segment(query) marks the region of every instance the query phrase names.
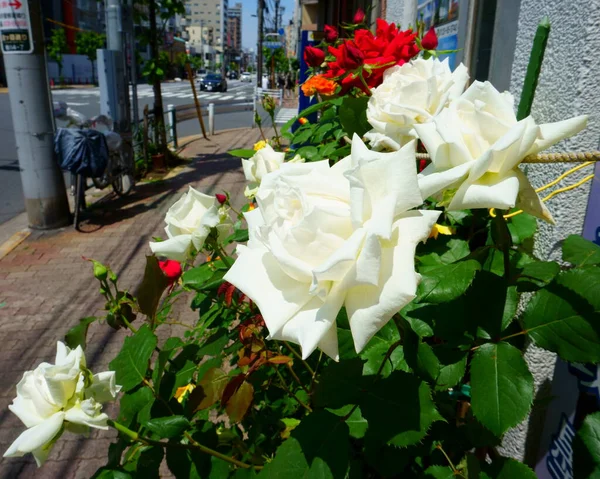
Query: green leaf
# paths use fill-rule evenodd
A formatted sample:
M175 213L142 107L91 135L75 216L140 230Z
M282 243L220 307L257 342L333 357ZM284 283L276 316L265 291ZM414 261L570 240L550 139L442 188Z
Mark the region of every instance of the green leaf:
M526 213L522 213L510 218L507 223L508 228L512 239L512 243L516 245L522 244L533 238L537 229L537 222L536 218Z
M137 461L137 469L136 467L137 476L150 479L158 479L160 476L159 471L164 455L164 451L162 447L154 446L142 451Z
M230 419L233 423L241 422L251 405L254 397L254 388L249 382L243 381L226 403L225 409Z
M125 471L109 469L102 468L95 473L92 477L92 479L132 479L132 475Z
M237 229L233 234L226 238L224 242L225 244L229 244L235 242L240 243L244 243L248 241L249 239L249 234L247 229Z
M136 295L141 312L149 317L153 317L159 304L160 298L170 283L168 278L163 272L160 267L156 256L146 256L146 264L144 276Z
M530 301L522 317L523 324L529 335L538 346L557 353L564 360L574 362L600 362L600 270L596 267L581 268L562 273L546 288L537 292Z
M431 466L426 469L424 473L423 478L446 479L454 479L458 476L455 476L453 471L450 467L446 466Z
M213 276L215 272L214 267L214 263L205 263L197 267L188 270L184 273L182 277L183 285L191 288L195 290L200 290L204 289L205 285Z
M506 342L488 343L479 347L475 353L471 365L471 385L472 407L475 417L486 427L496 435L501 435L510 428L516 426L525 418L531 407L533 400L533 378L520 351Z
M162 438L172 438L180 436L190 425L190 424L187 418L183 416L166 416L168 417L155 418L148 421L145 425L150 431Z
M252 149L236 149L228 151L229 154L235 157L243 158L245 159L250 158L256 154L256 151Z
M366 361L363 368L363 376L373 375L377 373L390 347L400 340L399 334L393 320L387 323L384 327L375 334L360 354L360 357ZM394 370L400 370L409 371L409 368L405 360L403 346L397 346L394 350L382 369L381 374L385 378ZM352 341L352 348L354 346Z
M122 386L122 390L126 392L132 389L142 382L146 377L150 358L157 344L157 338L147 325L143 325L134 335L125 338L124 344L121 350L117 356L109 365L110 369L116 373L116 383Z
M573 441L574 458L573 456L574 477L579 478L591 478L596 479L600 478L600 412L596 412L587 416Z
M500 458L498 459L494 459L491 464L482 463L482 472L486 474L491 479L536 479L537 477L533 470L532 470L526 465L513 459L505 458Z
M313 146L303 146L294 152L309 161L314 161L318 159L319 159L319 151L317 147Z
M388 377L376 381L366 389L360 401L360 405L363 415L369 424L367 435L375 437L380 441L391 445L403 447L417 443L424 438L432 423L442 419L435 407L429 386L414 375L399 371L395 371Z
M411 330L406 328L404 339L404 355L408 366L419 376L423 379L431 382L435 381L439 374L440 370L440 363L429 344L422 342L421 338Z
M439 374L437 375L435 390L446 390L454 386L459 383L465 374L467 362L467 352L448 348L439 347L434 350L439 362Z
M349 96L345 96L342 104L339 109L339 118L341 123L349 138L352 138L354 133L361 137L367 132L373 128L368 121L366 114L368 99L366 96L356 98Z
M421 267L430 268L434 268L444 264L448 264L456 262L468 256L471 252L467 241L446 236L441 235L436 239L429 239L426 244L419 245L417 260L421 271L427 271ZM420 253L426 251L425 255Z
M565 239L562 246L563 260L577 266L593 265L600 264L600 246L577 235L571 235Z
M355 407L354 405L348 405L335 410L328 409L328 411L338 416L343 417L352 411L352 413L345 421L349 428L350 436L356 439L360 439L363 438L368 427L368 422L363 417L359 407Z
M292 431L290 438L279 447L273 460L267 464L258 476L259 478L280 479L301 478L338 479L345 479L350 455L348 426L335 415L327 411L320 410L312 413L305 417L299 426Z
M183 342L179 337L174 336L167 339L162 347L154 366L153 377L154 388L159 391L162 377L167 361L171 358L176 350L183 346Z
M142 386L134 391L123 395L120 400L120 406L119 421L127 426L131 426L136 421L141 424L144 424L150 417L150 410L155 399L151 391L148 387Z
M472 260L466 260L436 268L423 274L423 277L418 289L418 296L417 301L421 303L441 303L448 302L464 294L471 284L477 271L481 268L479 262Z
M517 280L517 288L519 292L536 291L548 285L560 272L560 266L554 262L548 262L536 261L531 263L525 264Z
M85 350L86 346L86 342L87 332L90 324L96 321L97 317L88 317L80 319L79 324L75 326L68 331L65 336L65 342L67 346L73 349L77 348L77 346L81 346Z
M316 406L323 407L338 408L348 404L356 404L361 391L363 363L361 359L356 358L335 363L331 363L324 368L320 376L319 382L315 389L314 400Z

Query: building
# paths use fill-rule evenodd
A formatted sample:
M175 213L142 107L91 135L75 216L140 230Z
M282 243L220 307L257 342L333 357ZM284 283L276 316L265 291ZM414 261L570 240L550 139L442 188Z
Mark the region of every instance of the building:
M237 3L233 6L229 7L227 14L228 18L227 29L227 46L232 54L232 56L240 56L242 49L242 3Z
M185 6L186 12L180 23L183 30L183 38L189 42L191 49L202 56L205 65L210 68L214 68L218 65L224 65L226 61L227 46L228 0L187 0Z

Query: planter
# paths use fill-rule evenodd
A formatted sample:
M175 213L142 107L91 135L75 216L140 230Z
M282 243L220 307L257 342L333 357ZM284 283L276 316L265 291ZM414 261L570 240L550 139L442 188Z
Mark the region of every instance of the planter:
M165 156L165 155L161 153L159 154L152 155L152 169L155 170L162 170L166 169Z

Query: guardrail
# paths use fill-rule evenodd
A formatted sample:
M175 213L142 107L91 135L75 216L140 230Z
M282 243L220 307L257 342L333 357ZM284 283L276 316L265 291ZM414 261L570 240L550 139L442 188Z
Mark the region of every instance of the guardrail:
M166 121L167 127L171 134L171 142L176 149L178 147L177 140L177 123L198 118L196 104L176 105L168 104L166 114ZM203 117L208 117L208 135L214 135L214 115L224 113L252 110L254 106L253 102L245 101L224 102L219 104L209 103L207 107L200 110Z

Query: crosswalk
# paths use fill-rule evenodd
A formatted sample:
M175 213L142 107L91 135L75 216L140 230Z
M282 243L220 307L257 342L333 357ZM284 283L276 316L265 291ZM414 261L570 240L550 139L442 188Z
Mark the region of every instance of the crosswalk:
M281 108L277 114L275 118L275 123L278 124L284 124L288 122L288 121L296 116L298 112L298 110L294 108Z

